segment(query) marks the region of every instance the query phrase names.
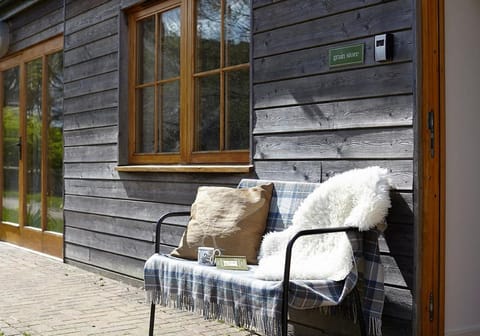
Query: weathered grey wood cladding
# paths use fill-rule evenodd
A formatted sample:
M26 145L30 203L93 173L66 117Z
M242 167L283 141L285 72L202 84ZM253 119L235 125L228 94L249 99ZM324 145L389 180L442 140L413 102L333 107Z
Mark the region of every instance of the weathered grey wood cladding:
M341 159L367 159L378 158L376 159L388 158L395 159L400 158L404 159L413 157L413 133L411 127L399 128L359 129L337 131L319 132L289 133L270 135L260 135L255 137L255 146L254 159Z
M335 174L349 169L377 165L388 168L392 175L392 208L387 219L389 226L381 240L382 259L385 265L386 298L384 330L386 335L412 334L411 321L413 314L413 293L415 274L413 263L415 234L413 206L413 179L415 146L413 125L415 117L415 34L412 30L415 12L410 0L379 1L347 0L331 1L253 0L253 76L252 80L253 108L253 156L256 175L261 178L274 178L320 182ZM329 67L328 50L348 45L363 44L365 49L363 64L333 68ZM394 56L390 62L380 63L374 60L374 35L389 32L394 35Z
M271 4L271 6L255 9L253 17L253 32L258 33L267 30L271 30L300 22L312 20L342 12L369 6L385 2L381 0L347 0L325 1L314 0L292 1L270 1L266 0L261 3L261 1L252 1L255 8L261 5Z
M328 63L328 50L332 47L329 45L325 46L318 46L306 49L301 49L287 53L277 54L270 56L264 56L253 60L253 67L255 70L255 83L278 80L286 78L299 77L324 73L332 71ZM414 50L413 47L413 37L410 30L391 33L394 37L395 63L411 61ZM365 52L364 56L365 60L363 64L349 67L349 69L358 68L362 68L376 65L374 58L374 39L370 36L365 38L350 40L339 44L339 46L357 44L364 44ZM344 70L340 68L339 71Z
M255 109L277 106L285 106L351 99L355 99L379 96L406 94L412 94L412 62L389 65L381 65L370 68L364 68L347 71L332 72L320 75L293 78L284 80L254 85L254 96L253 103Z
M253 49L254 58L281 53L287 53L296 50L317 46L348 41L354 39L397 30L410 29L412 25L412 4L410 0L399 0L388 2L383 2L375 6L357 9L301 23L301 17L290 25L266 32L255 34Z
M116 52L112 52L112 53L101 56L97 58L91 58L84 62L70 65L71 66L64 67L64 81L67 83L77 80L118 70L118 55Z
M10 42L9 53L14 53L48 39L63 33L63 0L51 0L36 4L28 8L20 15L15 16L9 21L10 29Z
M293 106L262 109L257 109L253 134L258 135L265 133L275 133L299 131L329 130L333 129L337 130L342 129L381 127L394 125L399 126L412 126L413 120L413 99L411 95L404 95L402 96L391 96L375 98L350 100L346 101L337 101L325 103L299 105Z
M143 1L135 0L102 0L82 1L66 0L64 65L65 87L65 257L67 261L88 265L138 278L142 277L143 260L153 251L154 223L164 212L188 210L199 185L216 185L235 186L242 177L255 177L264 179L321 182L335 174L349 169L377 165L388 168L392 175L392 208L388 217L389 227L381 239L381 251L386 273L385 335L409 334L412 315L415 269L413 265L415 233L413 197L415 90L415 34L412 29L415 13L410 0L340 0L336 1L252 0L252 55L252 160L255 170L250 174L119 173L115 169L117 163L126 161L123 155L128 123L124 114L126 98L125 67L128 63L127 31L123 9ZM328 63L328 49L358 43L365 45L364 64L331 69ZM374 34L392 32L394 36L394 56L392 62L378 63L373 58ZM177 245L185 223L171 221L162 232L162 251L168 252Z
M315 183L319 183L324 181L338 172L358 168L364 168L370 166L379 166L388 168L391 175L391 180L393 187L397 190L407 190L411 191L413 188L413 181L411 172L413 163L412 160L332 160L327 161L309 160L298 160L292 161L280 160L276 161L268 160L256 160L255 165L258 178L263 179L268 179L275 175L278 180L287 180L306 181Z
M96 110L76 112L67 114L64 115L64 131L75 130L93 128L103 127L107 126L118 125L118 112L115 106L114 107Z

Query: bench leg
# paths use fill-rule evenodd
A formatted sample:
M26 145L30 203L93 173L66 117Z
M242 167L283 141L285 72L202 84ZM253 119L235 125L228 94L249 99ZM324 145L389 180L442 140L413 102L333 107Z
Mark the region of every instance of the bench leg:
M367 336L368 334L367 328L366 325L364 318L362 306L361 299L358 288L356 286L353 290L354 300L355 306L356 304L357 318L359 324L361 336Z
M281 336L287 336L288 334L288 317L286 316L284 317L282 317L281 326Z
M155 304L153 303L151 304L150 317L149 334L149 336L153 336L155 319Z

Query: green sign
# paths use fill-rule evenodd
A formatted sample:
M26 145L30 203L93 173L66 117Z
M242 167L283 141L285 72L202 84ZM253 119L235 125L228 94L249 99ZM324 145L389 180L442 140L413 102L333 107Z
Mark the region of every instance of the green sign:
M329 67L336 67L349 65L362 64L364 63L364 44L358 44L336 48L329 49Z

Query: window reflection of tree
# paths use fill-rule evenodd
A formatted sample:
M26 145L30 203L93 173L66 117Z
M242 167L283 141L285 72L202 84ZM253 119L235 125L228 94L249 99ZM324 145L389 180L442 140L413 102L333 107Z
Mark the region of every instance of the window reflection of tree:
M3 158L3 171L4 191L18 191L18 181L19 149L18 145L20 133L19 128L19 67L14 67L3 72L4 101L2 102L2 109L3 145L2 152Z
M41 192L41 154L42 132L42 85L43 81L42 76L42 59L40 58L27 63L26 70L27 74L26 91L26 111L27 133L27 151L26 155L27 161L27 189L29 198Z
M223 149L248 149L249 117L249 81L248 70L250 42L250 0L196 0L195 7L193 29L195 44L187 49L193 51L194 64L195 118L195 150L220 150L220 140L224 143ZM137 42L136 115L137 121L136 140L137 152L145 153L168 152L180 152L180 54L181 37L181 9L177 7L140 19L136 26ZM220 123L224 125L225 133L224 140L220 139ZM227 116L224 120L220 120L220 109L221 104ZM237 79L246 83L236 83ZM188 81L193 78L181 78Z
M195 68L197 73L242 64L249 63L250 33L250 13L248 0L232 1L224 0L222 5L221 0L201 0L197 2L196 47ZM225 101L225 149L248 149L249 115L249 100L248 73L241 69L234 69L218 73L224 77ZM220 146L218 138L220 131L220 106L219 85L218 80L211 78L198 78L196 82L196 110L198 133L196 138L197 150L218 150ZM220 26L223 21L224 27Z
M48 160L48 194L52 196L62 196L63 192L63 180L62 176L63 164L63 128L64 124L63 103L63 58L60 52L48 56L48 104L47 104L49 112L47 117L48 123L48 150L47 154Z
M160 136L159 142L161 146L160 152L178 152L180 149L180 92L179 78L180 74L180 40L181 36L180 21L180 9L176 8L163 13L160 18L161 22L160 30L161 34L159 67L160 78L164 80L168 80L160 89L160 109L161 113L160 120Z

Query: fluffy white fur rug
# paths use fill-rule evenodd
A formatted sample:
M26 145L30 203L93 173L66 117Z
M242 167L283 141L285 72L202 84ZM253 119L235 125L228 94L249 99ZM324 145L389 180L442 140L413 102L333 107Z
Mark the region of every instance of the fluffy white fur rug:
M306 198L294 214L292 225L282 232L274 232L266 234L261 244L259 265L254 276L258 278L268 280L281 280L283 276L284 263L286 246L291 237L300 230L330 227L345 227L350 226L357 227L361 230L366 230L382 224L391 205L389 195L390 184L387 174L387 170L379 167L369 167L362 169L355 169L336 175L320 185ZM318 279L341 280L349 273L353 264L353 254L351 246L345 233L335 233L299 238L295 244L292 253L291 279Z

